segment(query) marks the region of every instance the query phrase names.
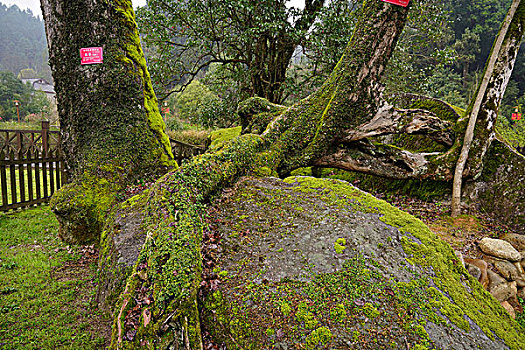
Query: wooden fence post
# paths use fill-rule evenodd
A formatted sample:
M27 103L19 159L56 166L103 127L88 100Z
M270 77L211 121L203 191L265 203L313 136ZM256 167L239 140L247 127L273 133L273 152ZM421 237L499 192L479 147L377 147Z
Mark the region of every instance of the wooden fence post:
M43 158L47 158L49 147L49 134L50 122L46 120L42 120L41 124L42 126L42 136L43 154Z
M7 208L8 206L7 185L7 175L6 171L7 171L5 164L6 157L6 153L2 150L0 153L0 174L2 198L2 208Z

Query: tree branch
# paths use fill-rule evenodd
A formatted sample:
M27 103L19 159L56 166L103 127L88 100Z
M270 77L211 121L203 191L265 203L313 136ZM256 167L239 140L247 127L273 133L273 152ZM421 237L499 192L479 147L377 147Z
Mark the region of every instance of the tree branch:
M313 166L337 168L348 171L355 171L367 174L397 179L421 179L433 177L433 171L429 166L431 162L426 157L437 155L439 153L414 153L391 146L380 144L374 144L362 141L359 141L352 144L353 147L339 149L312 162Z
M421 109L394 109L392 105L385 104L378 111L372 120L353 129L345 131L347 135L342 141L347 143L356 141L375 136L390 134L424 134L433 140L441 144L451 147L455 140L452 128L452 123L440 119L433 113L429 111Z

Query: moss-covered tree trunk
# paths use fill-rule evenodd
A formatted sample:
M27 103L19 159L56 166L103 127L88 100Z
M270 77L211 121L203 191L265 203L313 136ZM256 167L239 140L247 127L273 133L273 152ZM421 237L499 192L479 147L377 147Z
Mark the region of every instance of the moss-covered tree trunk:
M204 207L211 198L242 175L249 173L286 173L295 168L311 165L330 166L403 178L450 177L450 163L443 173L434 172L440 162L437 154L414 154L389 145L372 142L370 138L384 134L407 133L423 133L431 135L438 143L449 147L455 143L450 120L442 121L429 109L397 109L382 100L380 79L406 21L408 9L378 0L366 0L363 5L361 17L354 34L343 56L328 80L319 91L290 108L267 106L257 100L257 106L271 116L265 120L262 135L243 135L196 158L176 171L167 174L145 193L120 204L103 234L101 265L102 270L101 285L111 286L124 285L116 302L112 344L113 349L203 349L197 299L202 280L201 242L205 233ZM100 206L97 192L87 190L93 181L85 175L78 173L79 185L68 190L54 200L56 212L69 214L68 209L80 205L95 213L96 223L103 223L106 204ZM109 180L117 173L127 180L135 178L110 169L94 166L87 166L89 176L96 175L96 187L115 193ZM96 9L104 19L131 13L111 4ZM122 53L116 61L124 64L120 68L131 67L127 52L118 45L116 51ZM77 217L76 222L91 224L92 217ZM101 292L102 300L115 302L115 298ZM119 270L121 260L128 261L127 269ZM118 28L106 27L105 32L120 33ZM104 277L120 279L120 283L106 282ZM92 154L108 155L101 144L101 151ZM106 164L110 159L102 157L98 164ZM60 7L54 16L63 15L64 10ZM85 163L90 164L93 158L87 157ZM130 173L135 174L135 167L130 167ZM89 13L91 2L84 10ZM126 253L128 259L119 259ZM253 110L249 105L244 110ZM112 196L101 196L106 200ZM62 203L72 203L69 207ZM86 205L86 192L89 199Z
M69 179L73 182L58 193L52 202L53 208L61 223L61 235L68 240L81 242L96 241L102 224L105 211L114 198L115 193L131 182L160 172L174 163L169 140L164 131L165 127L159 112L140 43L131 2L127 0L112 1L90 0L72 2L61 0L42 0L41 5L45 22L50 61L54 79L61 129L62 143ZM103 63L81 65L80 48L103 47Z
M132 255L137 259L115 306L112 349L134 349L140 347L151 349L202 349L197 295L202 282L201 243L205 225L202 215L202 208L213 196L240 176L254 171L285 172L295 167L306 165L335 148L347 130L366 122L382 104L379 80L405 23L408 9L376 0L365 2L358 28L333 74L320 91L280 114L268 127L262 135L243 135L210 152L192 160L177 171L166 175L143 198L124 203L116 212L127 213L119 217L113 230L104 235L103 276L113 276L118 266L119 254L123 254L122 235L130 226L125 219L136 217L129 212L148 213L140 225L142 233L133 235L142 238ZM109 291L102 291L102 299L109 295ZM117 285L111 282L103 285Z

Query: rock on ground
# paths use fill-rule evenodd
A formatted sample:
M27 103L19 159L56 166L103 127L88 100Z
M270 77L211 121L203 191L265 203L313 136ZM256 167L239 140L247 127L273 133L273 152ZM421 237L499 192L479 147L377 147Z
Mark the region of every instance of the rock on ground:
M465 269L450 247L438 238L420 221L342 181L295 177L283 181L275 178L255 179L246 177L218 200L211 213L213 244L205 243L205 283L200 295L202 327L216 344L222 344L228 348L261 349L265 348L290 349L297 345L307 349L367 349L388 348L401 344L409 348L417 347L455 349L519 349L525 347L525 335L499 303Z

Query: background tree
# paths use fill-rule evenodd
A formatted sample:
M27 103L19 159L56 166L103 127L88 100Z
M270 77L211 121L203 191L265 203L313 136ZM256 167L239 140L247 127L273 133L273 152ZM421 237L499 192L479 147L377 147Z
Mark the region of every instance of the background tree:
M478 142L478 150L475 150L477 160L481 160L495 134L495 127L497 115L497 110L511 75L522 38L523 34L523 20L520 19L521 15L517 14L518 21L513 21L521 0L513 0L511 6L499 32L488 60L483 77L475 98L472 102L467 114L469 118L460 155L456 165L453 182L452 205L452 216L457 216L461 214L461 199L462 181L471 146L473 141L478 115L485 118L480 122L487 127L481 129L488 129L488 138L486 130L481 132L482 138ZM499 59L499 67L495 66ZM475 167L482 167L475 163Z
M175 165L168 139L164 131L165 126L160 115L143 54L140 45L131 1L83 1L72 3L62 0L41 0L57 99L63 149L69 178L72 182L60 190L53 198L52 207L61 224L61 235L66 239L86 242L98 240L105 213L120 191L135 181L158 175L165 167ZM82 47L102 46L104 60L102 64L80 65L79 52Z
M223 1L210 0L202 1L160 1L154 0L148 2L148 7L138 9L139 26L147 45L156 49L156 55L149 59L154 78L159 85L168 90L179 84L183 86L213 63L221 63L240 84L240 91L245 97L258 96L266 98L270 101L281 103L286 99L286 72L298 45L305 46L310 31L314 29L315 35L323 34L323 40L326 49L330 44L337 43L334 49L344 47L340 38L348 39L346 35L339 35L341 30L347 31L352 30L346 24L339 27L338 17L347 22L351 16L336 17L336 11L353 11L354 3L340 0L327 2L323 0L306 0L304 9L288 8L285 0L275 1L259 1L245 0ZM318 49L318 57L338 56L324 51L323 56ZM318 25L323 19L330 20L330 24ZM322 59L318 61L319 65L323 65ZM307 50L313 55L315 50Z
M47 63L46 41L44 30L44 25L41 19L33 16L30 10L21 10L15 5L8 7L0 2L0 70L7 70L17 75L21 69L30 68L36 71L40 77L50 80L51 78L49 67Z
M28 85L25 84L12 73L8 71L0 72L0 116L3 121L17 120L17 111L13 101L17 99L20 103L19 109L20 117L23 118L27 115L33 113L39 113L44 110L45 112L50 108L50 104L44 92L35 91Z

